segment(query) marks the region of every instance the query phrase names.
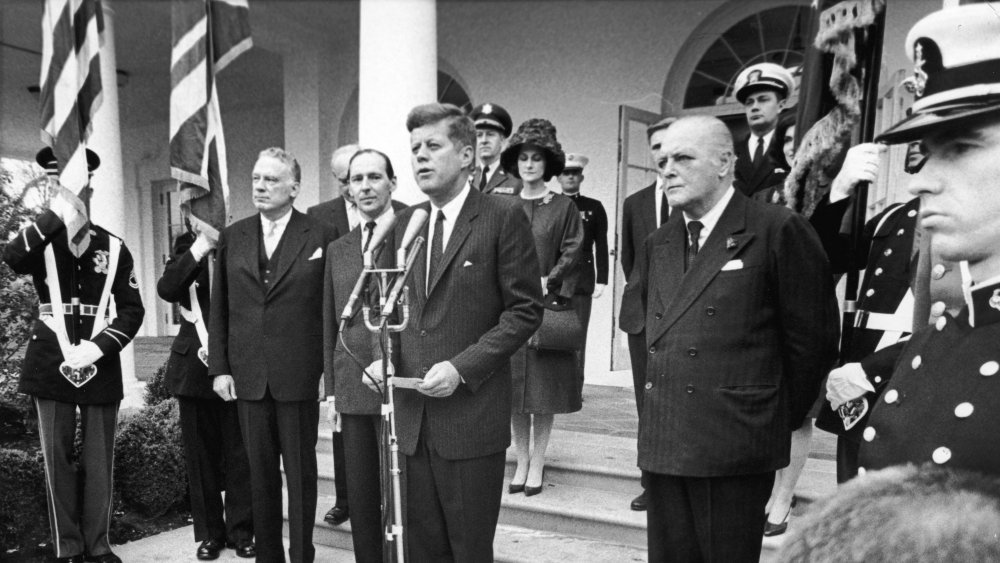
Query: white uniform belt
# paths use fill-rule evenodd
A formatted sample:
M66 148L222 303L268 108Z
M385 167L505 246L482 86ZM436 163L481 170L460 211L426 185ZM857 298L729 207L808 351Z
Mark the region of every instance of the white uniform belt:
M864 310L859 310L856 312L854 326L857 328L863 328L873 330L901 332L909 333L912 329L912 318L905 318L905 315L869 312Z
M98 313L99 306L93 305L80 304L78 314L86 316L96 316ZM47 303L43 303L39 305L39 315L53 315L53 310L52 305ZM73 305L68 303L62 304L63 314L68 315L73 314Z

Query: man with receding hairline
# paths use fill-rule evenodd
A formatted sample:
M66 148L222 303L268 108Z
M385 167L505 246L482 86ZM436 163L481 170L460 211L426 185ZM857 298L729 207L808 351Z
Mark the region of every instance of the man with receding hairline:
M733 188L733 140L726 125L712 116L688 116L675 121L661 137L658 165L672 214L667 223L648 238L636 258L636 282L645 312L647 359L637 458L647 482L649 561L758 561L765 520L764 510L777 470L789 463L790 428L799 428L818 393L821 380L837 356L838 316L830 269L817 236L805 219L782 207L755 202Z

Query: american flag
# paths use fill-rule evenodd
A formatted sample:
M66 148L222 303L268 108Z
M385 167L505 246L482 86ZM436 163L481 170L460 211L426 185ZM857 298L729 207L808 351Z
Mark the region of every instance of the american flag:
M214 237L226 224L228 190L225 145L215 79L217 73L252 45L247 0L174 0L172 12L173 33L171 71L170 152L171 175L180 182L182 208L186 208L193 223Z
M90 240L86 207L77 195L88 183L88 171L86 157L86 141L92 131L92 120L102 101L102 90L99 52L103 41L104 21L99 0L45 0L42 22L43 49L40 82L42 141L51 146L58 161L60 175L55 197L63 197L71 203L76 212L74 216L65 218L71 252L78 256L84 252Z

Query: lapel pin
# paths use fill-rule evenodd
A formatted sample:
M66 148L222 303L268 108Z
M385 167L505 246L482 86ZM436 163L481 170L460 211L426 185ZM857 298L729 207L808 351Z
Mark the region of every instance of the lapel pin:
M726 243L726 248L728 249L732 249L736 247L737 246L737 242L735 238L733 237L728 237Z

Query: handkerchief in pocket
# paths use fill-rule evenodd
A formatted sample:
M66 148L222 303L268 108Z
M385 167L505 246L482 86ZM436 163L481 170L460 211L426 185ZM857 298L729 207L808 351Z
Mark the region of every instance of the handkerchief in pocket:
M721 269L721 271L729 271L742 269L744 266L743 261L739 259L734 259L726 263Z
M308 260L312 260L319 259L323 257L323 249L321 248L317 248Z

